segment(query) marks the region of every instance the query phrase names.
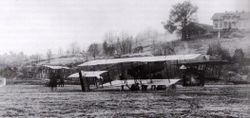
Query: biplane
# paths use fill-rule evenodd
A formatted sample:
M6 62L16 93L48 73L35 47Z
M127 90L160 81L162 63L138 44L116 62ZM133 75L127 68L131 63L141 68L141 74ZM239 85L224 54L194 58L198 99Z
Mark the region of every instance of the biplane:
M61 86L62 87L64 86L64 82L66 70L69 70L70 68L62 66L56 66L48 65L44 65L42 66L44 71L46 71L47 74L48 72L48 78L50 79L45 80L46 86L55 87L59 86L59 87Z
M121 87L121 89L127 88L130 90L147 90L147 87L151 86L151 89L158 90L165 89L168 87L173 87L177 82L181 81L183 86L193 86L198 85L203 86L206 79L215 78L219 78L222 67L226 62L222 60L210 60L209 55L195 54L187 54L185 55L179 55L157 56L138 57L122 58L107 59L95 60L89 61L79 65L78 64L79 72L71 75L69 77L79 78L81 83L82 89L84 91L88 91L90 85L94 85L98 88L108 88Z

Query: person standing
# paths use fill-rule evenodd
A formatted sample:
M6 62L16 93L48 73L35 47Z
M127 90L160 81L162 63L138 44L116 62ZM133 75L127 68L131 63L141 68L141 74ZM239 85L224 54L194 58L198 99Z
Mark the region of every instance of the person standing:
M49 81L49 87L51 87L51 89L53 92L55 88L56 90L57 84L57 79L56 72L50 71L49 74L50 83Z

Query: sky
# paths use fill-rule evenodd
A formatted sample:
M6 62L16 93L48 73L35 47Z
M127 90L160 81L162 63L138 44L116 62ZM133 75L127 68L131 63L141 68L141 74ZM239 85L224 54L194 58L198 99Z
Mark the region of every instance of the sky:
M165 32L162 23L167 21L171 7L175 4L184 0L0 0L0 54L12 51L17 52L23 51L25 54L46 53L47 49L52 49L55 53L59 48L66 49L69 47L70 43L75 42L85 50L90 44L95 42L99 43L103 41L105 33L112 32L126 32L132 35L134 35L147 29L152 29L161 32ZM199 7L197 14L199 23L212 24L211 18L213 14L217 12L234 11L250 11L249 7L250 5L250 0L189 0L195 5Z

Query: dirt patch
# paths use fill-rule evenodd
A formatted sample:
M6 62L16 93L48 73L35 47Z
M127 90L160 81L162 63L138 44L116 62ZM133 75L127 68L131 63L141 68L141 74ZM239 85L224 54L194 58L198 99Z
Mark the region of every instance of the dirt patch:
M8 85L0 89L0 117L226 117L250 117L249 109L250 103L249 97L250 89L250 85L211 85L203 87L177 87L176 91L170 94L166 91L148 92L131 92L127 91L123 92L118 91L100 92L80 92L80 86L71 85L66 86L63 88L58 88L57 91L51 91L50 89L43 86L35 85Z

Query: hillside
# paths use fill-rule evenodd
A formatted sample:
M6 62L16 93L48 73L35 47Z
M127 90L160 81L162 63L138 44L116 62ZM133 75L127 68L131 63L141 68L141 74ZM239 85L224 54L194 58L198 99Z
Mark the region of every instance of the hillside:
M250 57L250 34L244 34L245 36L241 38L237 37L225 38L207 38L192 40L189 41L171 40L177 37L164 36L164 37L168 39L164 40L162 35L156 39L148 38L146 38L142 39L144 40L137 40L137 46L141 46L144 47L143 52L146 53L151 53L153 54L154 47L159 48L163 45L167 43L168 45L170 42L171 47L173 48L175 52L174 54L188 54L193 53L206 54L209 45L219 42L223 48L229 50L231 57L234 53L235 49L240 48L242 48L244 52L247 57ZM80 56L71 56L67 57L60 57L51 59L51 61L45 60L38 63L38 65L47 65L45 64L52 65L65 65L63 66L71 65L75 65L83 62L87 60L84 57ZM97 58L101 59L102 58L108 58L102 55L104 54L100 54ZM91 60L93 59L90 55L89 58ZM163 49L160 50L163 51Z
M208 48L210 44L217 43L219 42L223 48L228 49L230 53L231 57L234 53L235 49L240 48L242 48L244 52L247 57L250 57L250 34L245 34L245 37L241 38L233 37L235 38L218 38L202 39L198 40L184 41L176 41L177 43L175 47L176 54L194 53L197 53L206 54Z
M78 64L82 63L86 60L82 57L80 56L73 56L69 57L59 57L51 59L50 61L46 60L42 61L36 64L39 65L57 65L66 66Z

